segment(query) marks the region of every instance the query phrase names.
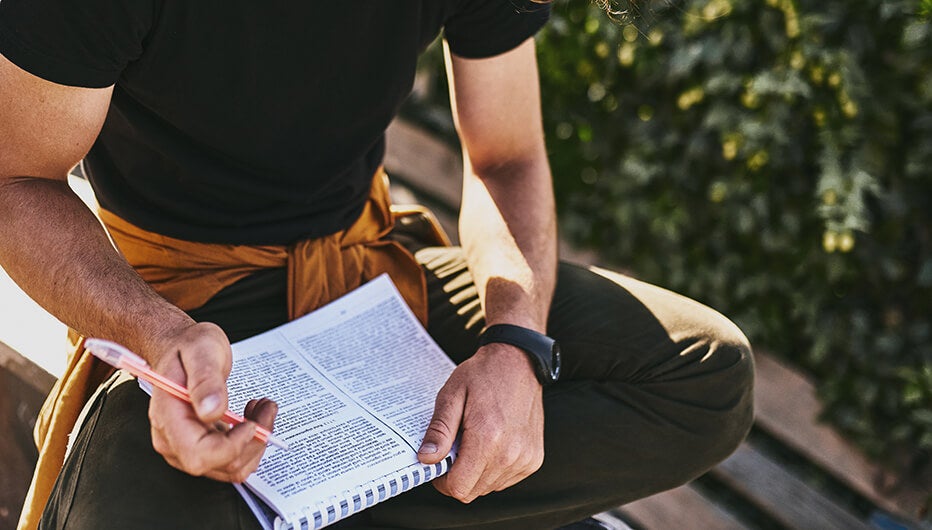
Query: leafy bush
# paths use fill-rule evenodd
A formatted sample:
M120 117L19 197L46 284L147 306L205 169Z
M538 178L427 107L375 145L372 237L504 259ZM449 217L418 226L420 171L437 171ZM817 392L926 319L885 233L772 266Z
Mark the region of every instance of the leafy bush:
M598 249L603 256L644 278L702 300L734 318L757 346L786 357L815 374L827 417L874 456L927 464L932 446L932 81L932 32L927 21L928 0L685 0L670 6L642 3L634 24L616 24L597 6L581 2L557 2L551 23L538 38L546 128L564 236ZM439 89L436 104L446 105Z

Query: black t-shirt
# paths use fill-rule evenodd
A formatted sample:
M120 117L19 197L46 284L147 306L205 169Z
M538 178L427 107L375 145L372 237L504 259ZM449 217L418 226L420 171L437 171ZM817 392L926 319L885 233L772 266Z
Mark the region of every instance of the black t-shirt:
M413 85L417 55L443 30L453 53L468 58L488 57L510 50L535 33L547 21L549 9L525 0L342 0L338 1L224 0L0 0L0 53L26 71L58 84L87 87L116 86L104 127L84 163L101 205L142 228L182 239L239 244L281 244L332 233L348 226L360 215L373 173L384 155L384 131Z

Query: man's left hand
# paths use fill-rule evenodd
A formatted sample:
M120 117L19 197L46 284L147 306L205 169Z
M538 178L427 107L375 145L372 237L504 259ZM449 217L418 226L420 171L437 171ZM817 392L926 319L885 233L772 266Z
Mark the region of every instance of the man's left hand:
M437 463L447 456L458 433L462 434L456 459L449 473L432 481L437 490L468 504L479 496L507 488L519 482L539 469L544 459L544 419L542 390L526 353L517 347L499 343L491 343L480 348L475 355L458 366L438 394L434 413L419 452L420 462L427 464Z

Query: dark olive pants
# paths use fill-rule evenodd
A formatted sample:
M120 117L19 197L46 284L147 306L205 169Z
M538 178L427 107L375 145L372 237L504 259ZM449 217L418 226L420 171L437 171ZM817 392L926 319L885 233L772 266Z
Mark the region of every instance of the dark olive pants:
M561 264L547 332L562 344L563 372L560 382L545 390L545 462L538 472L512 488L482 497L467 506L442 495L426 485L367 510L338 526L374 528L464 528L503 529L556 527L687 482L728 456L745 436L752 422L752 358L744 335L722 315L694 301L621 275ZM231 485L189 476L169 466L151 447L146 397L133 381L110 385L92 404L43 516L42 528L100 529L105 528L257 528L257 523ZM458 248L426 249L417 253L429 279L430 333L455 362L461 362L473 353L484 320L475 289ZM229 288L191 316L220 324L234 342L285 322L284 270L262 272Z

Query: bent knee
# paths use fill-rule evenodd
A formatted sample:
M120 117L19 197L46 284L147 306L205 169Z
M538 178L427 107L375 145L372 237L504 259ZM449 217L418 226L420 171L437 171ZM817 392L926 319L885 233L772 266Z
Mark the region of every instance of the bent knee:
M708 467L713 466L733 453L744 440L752 427L754 418L753 388L754 384L754 363L752 349L748 340L735 324L722 317L726 324L718 328L715 333L708 338L710 355L717 358L717 370L708 374L705 405L710 414L705 418L706 423L701 430L705 433L703 445Z
M708 308L702 319L702 326L694 329L694 335L686 342L690 345L681 353L688 360L673 373L664 375L672 383L670 390L676 393L676 398L687 405L691 411L683 426L695 436L690 442L696 454L701 454L707 468L711 467L735 451L745 438L752 427L754 415L753 405L754 363L751 345L746 337L735 324L717 312Z

